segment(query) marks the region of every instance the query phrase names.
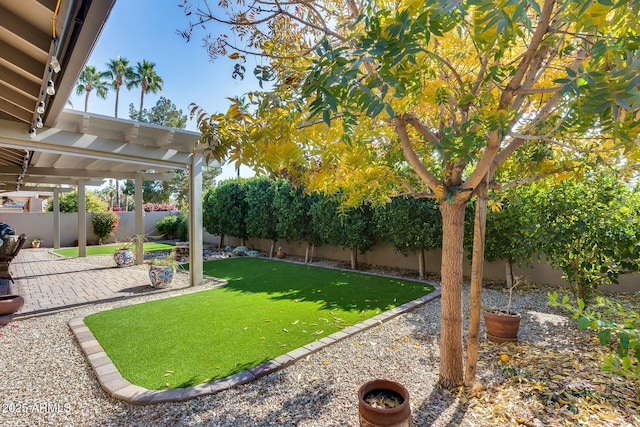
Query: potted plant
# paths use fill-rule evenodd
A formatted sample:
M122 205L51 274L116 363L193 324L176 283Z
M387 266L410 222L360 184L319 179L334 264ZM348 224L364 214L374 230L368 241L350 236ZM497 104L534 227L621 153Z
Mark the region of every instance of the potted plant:
M31 242L31 247L34 248L39 248L41 244L41 240L38 238L33 238Z
M24 298L21 296L13 294L9 295L0 295L0 316L16 313L24 304Z
M506 309L489 308L483 309L483 316L487 333L487 337L492 341L498 343L519 341L517 337L519 329L521 318L520 314L511 310L512 296L514 289L521 282L521 277L515 277L513 284L507 288L509 295Z
M170 285L177 270L178 263L173 257L169 256L170 257L164 257L154 258L148 261L149 267L149 277L152 287L157 288L166 288Z
M384 427L388 426L401 427L410 427L412 421L409 394L406 388L400 384L396 382L384 379L376 379L366 383L359 389L358 396L358 405L360 424L361 427Z
M147 240L145 235L136 234L131 237L128 241L124 243L115 250L114 255L114 260L118 268L119 267L125 267L133 265L136 263L136 258L135 254L131 248L138 245L140 243L142 243Z
M282 259L283 259L286 257L286 253L281 246L278 246L276 254L277 258Z

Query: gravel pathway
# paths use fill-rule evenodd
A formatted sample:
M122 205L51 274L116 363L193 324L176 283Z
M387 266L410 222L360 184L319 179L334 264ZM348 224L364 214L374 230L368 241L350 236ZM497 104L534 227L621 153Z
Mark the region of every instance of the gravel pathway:
M409 390L414 426L486 425L481 414L462 397L436 387L439 359L438 344L440 301L436 300L410 313L341 341L286 368L243 386L184 402L139 407L112 399L102 390L70 331L67 323L71 318L88 314L95 310L126 305L132 301L122 301L77 309L3 325L0 329L0 394L2 403L1 426L323 426L358 426L357 391L364 382L381 377L400 382ZM519 338L527 343L560 351L570 345L576 329L559 310L547 306L546 292L523 292L514 297L514 308L524 314ZM478 370L481 381L487 388L504 380L502 373L492 365L503 347L488 343L483 339ZM482 294L485 306L502 306L507 298L503 292L489 289ZM159 295L147 295L134 301L156 299ZM466 288L464 296L466 307L469 292ZM176 290L176 295L190 290Z

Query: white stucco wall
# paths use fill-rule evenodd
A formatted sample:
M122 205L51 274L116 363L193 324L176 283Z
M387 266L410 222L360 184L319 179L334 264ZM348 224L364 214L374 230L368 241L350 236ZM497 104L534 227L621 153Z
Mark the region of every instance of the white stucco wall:
M52 212L37 213L30 212L26 213L0 213L0 221L5 222L15 228L18 234L25 233L28 237L28 241L35 238L42 239L41 247L52 247L54 239L53 221L54 217ZM71 247L78 238L77 213L60 213L61 247ZM105 243L128 240L135 232L135 212L118 212L120 221L115 237L108 239ZM178 215L178 212L160 212L144 212L144 233L151 236L159 235L155 227L156 223L166 215ZM87 237L88 243L97 243L98 239L93 230L91 213L87 213Z

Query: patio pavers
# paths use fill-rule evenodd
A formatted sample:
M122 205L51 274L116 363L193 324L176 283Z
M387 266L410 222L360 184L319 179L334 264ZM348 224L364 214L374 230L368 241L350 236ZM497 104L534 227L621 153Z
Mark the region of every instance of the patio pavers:
M10 271L16 282L4 281L0 282L0 294L19 294L25 299L25 305L16 314L0 317L0 321L14 320L71 309L86 305L113 301L153 293L165 292L176 288L158 289L150 287L146 270L135 268L122 268L108 267L91 264L82 258L66 259L57 255L50 249L23 249L10 265Z

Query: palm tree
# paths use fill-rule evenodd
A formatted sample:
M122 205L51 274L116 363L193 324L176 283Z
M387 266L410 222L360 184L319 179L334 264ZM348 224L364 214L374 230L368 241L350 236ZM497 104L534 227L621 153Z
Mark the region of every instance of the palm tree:
M124 211L128 211L129 199L129 197L134 195L135 193L135 181L130 179L125 181L124 185L122 188L122 192L124 195Z
M76 90L77 95L85 94L85 102L84 111L88 111L88 102L91 91L95 89L98 97L102 99L106 99L108 91L108 84L105 79L107 78L107 73L97 71L95 67L90 65L87 65L79 77Z
M120 90L123 83L127 85L133 79L134 75L133 68L129 65L129 61L125 58L119 56L115 59L111 59L107 64L107 78L112 79L111 86L116 89L115 108L114 114L117 119L118 116L118 111ZM121 205L120 200L120 195L119 180L115 178L115 183L116 203L119 210Z
M136 87L141 87L140 108L138 112L138 121L142 121L142 116L144 101L144 95L149 92L156 93L163 89L163 80L155 71L155 63L144 60L142 62L138 62L134 71L133 79L127 84L127 88Z
M127 85L133 78L134 72L133 68L129 65L129 61L125 58L118 56L117 59L111 59L107 64L107 78L112 79L111 86L116 89L115 110L115 117L118 117L119 96L121 87L123 83Z

